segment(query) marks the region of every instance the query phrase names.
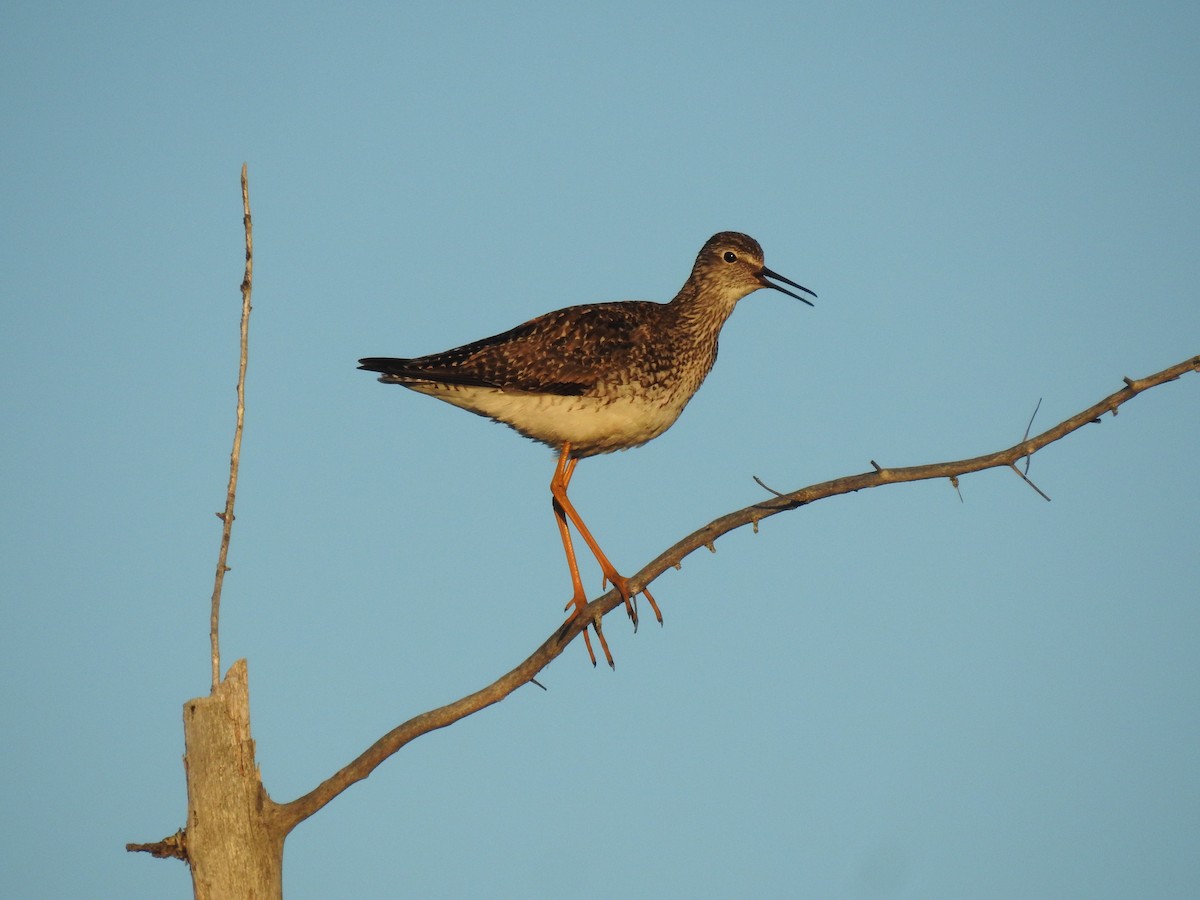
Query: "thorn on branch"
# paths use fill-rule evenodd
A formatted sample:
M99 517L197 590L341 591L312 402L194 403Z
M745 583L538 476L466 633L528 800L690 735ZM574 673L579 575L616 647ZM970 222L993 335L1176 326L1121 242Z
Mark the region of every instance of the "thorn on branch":
M798 500L793 497L788 497L787 494L781 491L776 491L775 488L769 485L756 475L751 475L750 478L754 479L757 485L763 490L775 494L775 497L787 504L787 509L794 509L805 504L805 500ZM754 533L758 535L758 519L754 520ZM770 506L764 506L764 509L774 509L774 505Z
M883 470L875 460L871 459L869 464L874 468L877 473L882 473Z
M1030 430L1034 420L1039 410L1043 398L1039 398L1034 410L1028 422L1022 439L1022 443L1028 440ZM1028 474L1031 458L1031 454L1025 457L1025 473Z
M1010 462L1009 467L1036 492L1044 499L1048 502L1052 499L1042 491L1024 474L1014 464Z
M806 501L801 501L797 500L785 493L777 490L767 485L757 476L752 476L753 480L760 486L788 505L788 508L796 508L805 505ZM757 533L757 518L754 521L754 533Z
M778 498L784 498L785 494L767 485L757 476L753 474L752 479L761 487L777 497Z
M1128 376L1124 376L1122 380L1129 388L1134 388L1134 382Z
M705 541L704 545L711 553L715 554L716 552L715 544L710 540L709 541Z
M949 480L959 497L961 503L965 502L961 493L958 476L952 475Z

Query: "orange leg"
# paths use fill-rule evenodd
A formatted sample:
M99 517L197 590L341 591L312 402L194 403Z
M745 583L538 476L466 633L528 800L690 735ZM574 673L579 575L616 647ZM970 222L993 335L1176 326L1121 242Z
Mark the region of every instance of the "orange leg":
M636 628L638 620L635 608L632 603L634 595L630 590L627 579L619 574L600 548L567 496L567 490L578 460L570 457L570 444L564 442L551 484L555 512L571 572L575 594L568 606L575 605L577 612L586 604L586 595L583 590L568 530L567 519L574 525L600 565L604 578L617 589ZM660 624L664 619L650 591L642 590L651 605ZM603 645L603 636L597 628L597 633Z
M568 525L563 509L556 498L553 502L554 512L570 570L573 588L573 597L566 605L567 610L574 607L574 611L568 621L581 614L587 603L586 593L581 582ZM593 625L610 668L615 668L614 661L601 629L598 617ZM582 632L587 650L593 666L596 666L596 658L587 629L585 626ZM562 467L565 457L561 457L555 475L556 480Z

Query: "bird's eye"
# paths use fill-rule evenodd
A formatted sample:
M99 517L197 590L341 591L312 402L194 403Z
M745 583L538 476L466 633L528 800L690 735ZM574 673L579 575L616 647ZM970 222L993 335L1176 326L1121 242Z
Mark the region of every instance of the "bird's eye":
M727 251L723 254L723 258L726 263L732 263L736 262L738 258L736 254L732 251Z

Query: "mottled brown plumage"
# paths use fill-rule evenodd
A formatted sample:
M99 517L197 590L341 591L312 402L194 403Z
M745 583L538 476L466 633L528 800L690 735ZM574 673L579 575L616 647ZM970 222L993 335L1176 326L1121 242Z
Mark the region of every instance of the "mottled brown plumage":
M698 254L691 275L671 302L625 301L573 306L542 315L504 333L443 352L417 358L363 358L359 368L380 373L381 382L398 384L504 423L524 435L557 448L561 457L550 487L575 590L571 603L578 613L586 604L566 524L569 518L591 548L607 580L619 590L636 625L636 615L628 585L603 555L567 498L566 490L577 459L637 446L655 438L672 425L701 384L716 360L719 331L739 300L764 286L812 303L768 279L816 294L764 267L762 249L754 239L737 232L722 232L709 239ZM593 624L611 665L611 658L597 619ZM657 613L658 609L649 593L643 590Z

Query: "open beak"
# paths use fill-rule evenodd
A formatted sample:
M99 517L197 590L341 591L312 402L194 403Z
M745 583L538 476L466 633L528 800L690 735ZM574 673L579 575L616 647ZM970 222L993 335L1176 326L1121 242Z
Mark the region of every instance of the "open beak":
M776 290L800 300L810 306L814 306L813 302L767 279L773 279L796 288L816 298L817 296L814 292L784 277L764 266L758 273L757 277L762 286Z

